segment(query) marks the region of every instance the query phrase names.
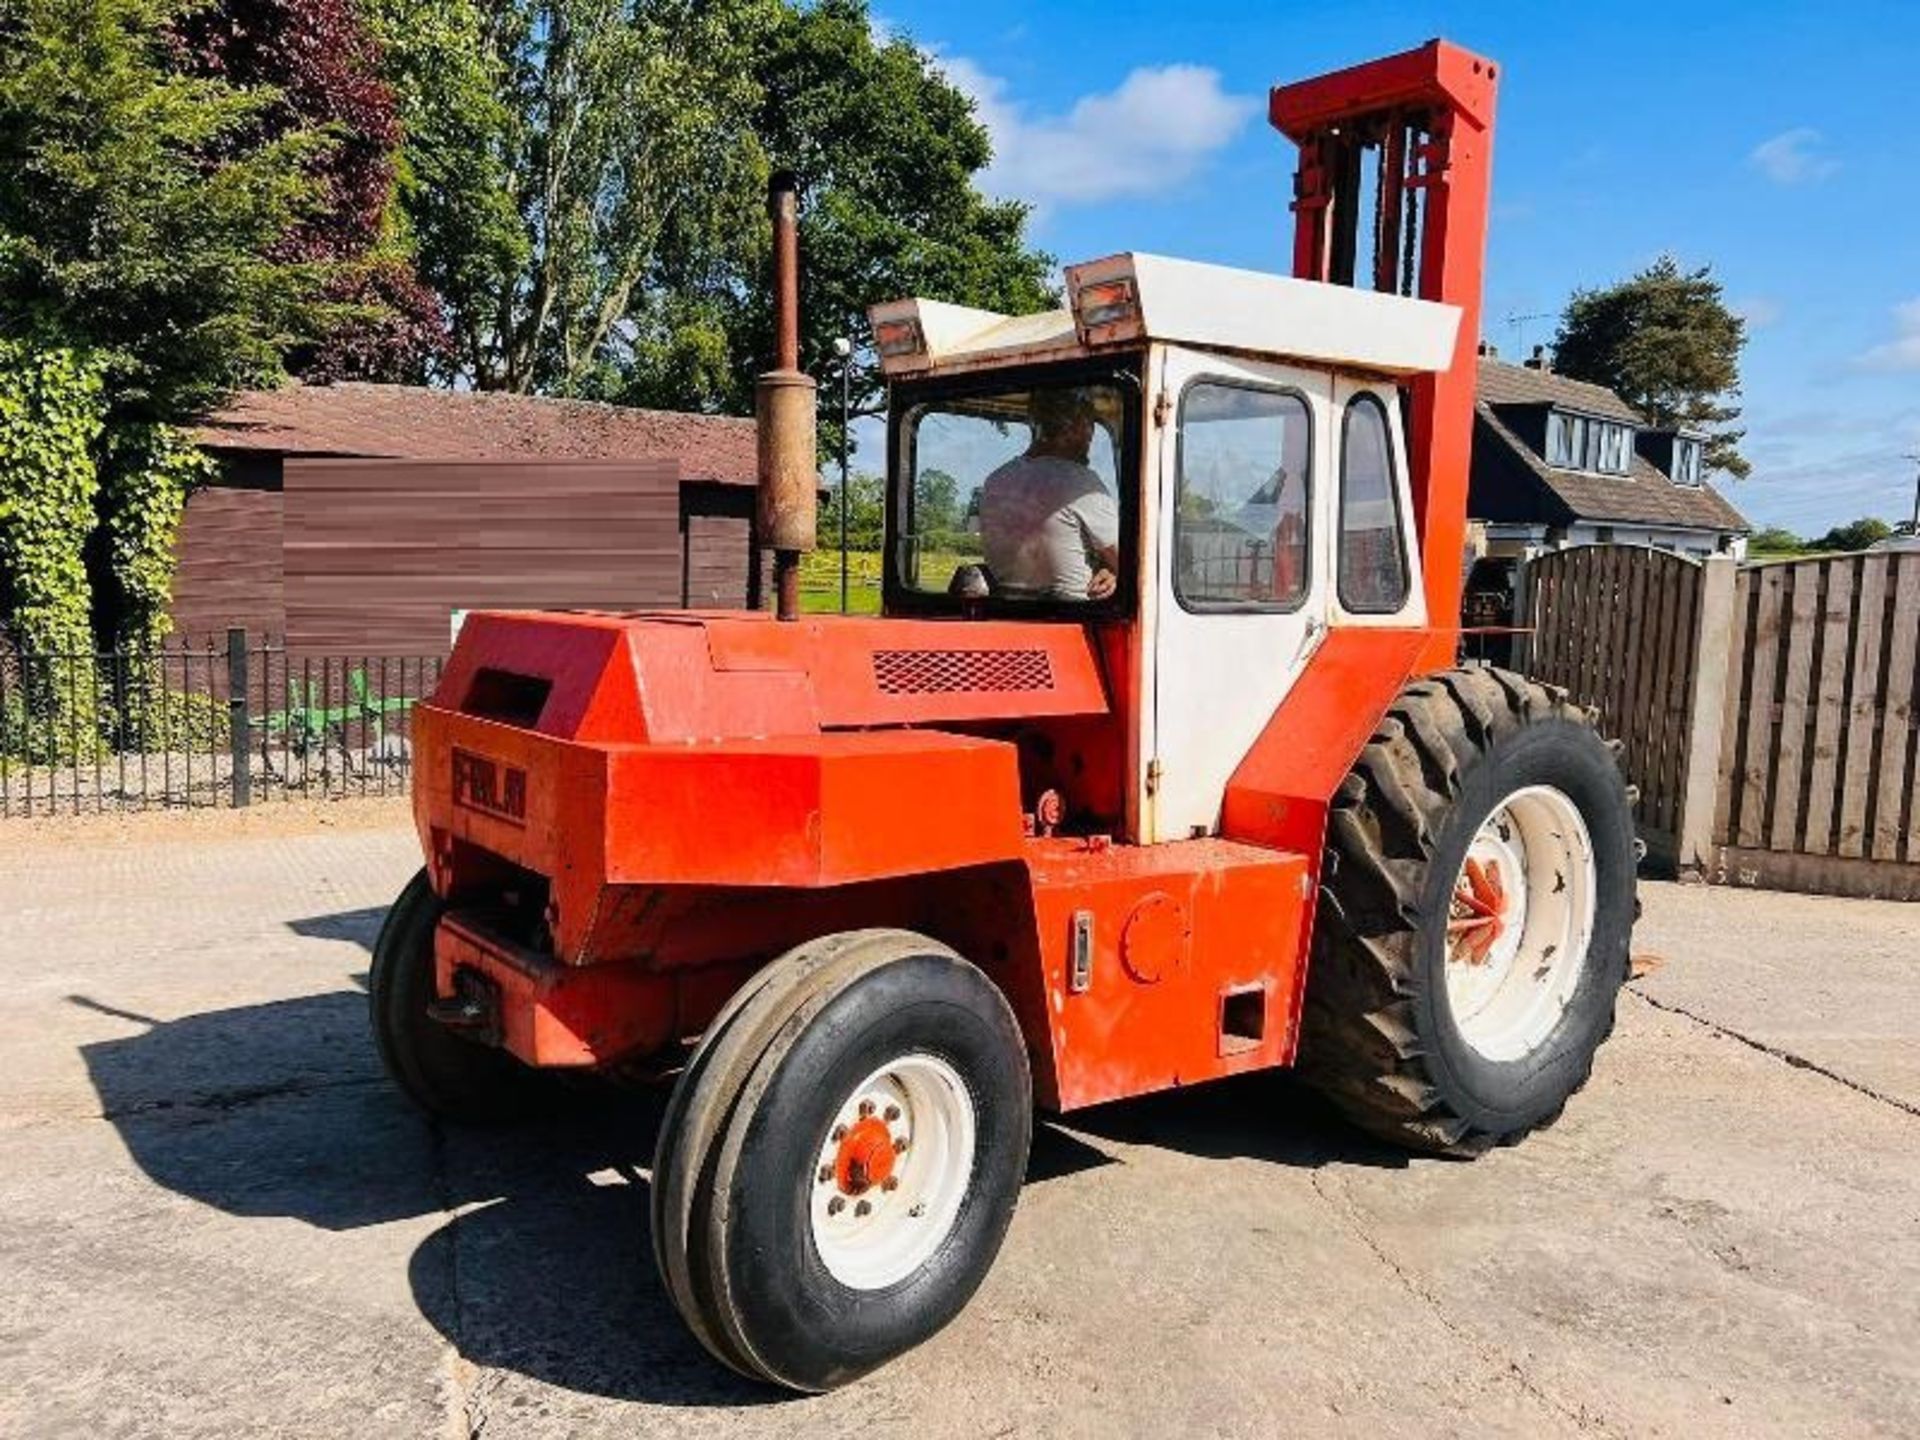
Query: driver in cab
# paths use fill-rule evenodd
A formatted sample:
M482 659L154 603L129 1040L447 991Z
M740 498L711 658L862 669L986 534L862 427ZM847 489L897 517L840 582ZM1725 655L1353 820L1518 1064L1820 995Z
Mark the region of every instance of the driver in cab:
M1072 601L1105 600L1115 592L1118 563L1119 515L1117 501L1088 462L1096 421L1093 401L1080 389L1035 390L1028 403L1032 439L1026 451L990 473L980 491L979 512L984 557L996 591L1004 595Z

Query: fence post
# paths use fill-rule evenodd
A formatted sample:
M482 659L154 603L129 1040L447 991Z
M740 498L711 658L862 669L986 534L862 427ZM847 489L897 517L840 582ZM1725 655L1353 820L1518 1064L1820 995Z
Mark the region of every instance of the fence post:
M1676 831L1677 867L1682 875L1711 873L1714 838L1713 830L1724 740L1724 712L1727 690L1737 659L1733 653L1737 561L1728 555L1714 555L1703 562L1692 647L1694 666L1686 721L1684 787Z
M1517 673L1530 674L1532 661L1532 632L1534 606L1531 591L1532 580L1530 555L1524 551L1515 561L1513 580L1514 603L1511 624L1514 632L1511 637L1510 667Z
M250 786L248 697L249 691L247 634L243 628L229 628L227 635L227 679L229 694L229 736L231 767L231 804L235 809L250 805Z

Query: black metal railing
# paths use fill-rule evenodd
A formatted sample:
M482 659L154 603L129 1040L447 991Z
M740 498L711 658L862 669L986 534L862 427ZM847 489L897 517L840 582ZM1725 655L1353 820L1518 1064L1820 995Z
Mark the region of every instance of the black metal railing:
M407 791L411 774L410 711L437 686L443 661L439 656L325 656L290 653L284 642L235 630L200 641L177 638L150 649L34 652L0 639L0 818L197 806L243 806L269 799L397 794Z

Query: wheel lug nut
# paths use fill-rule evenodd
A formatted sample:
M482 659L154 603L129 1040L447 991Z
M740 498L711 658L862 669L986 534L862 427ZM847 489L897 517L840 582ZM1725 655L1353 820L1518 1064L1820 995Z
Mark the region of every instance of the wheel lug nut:
M830 1215L838 1215L845 1207L845 1201L843 1197L835 1196L828 1201L827 1210Z
M835 1127L830 1135L830 1141L837 1143L843 1140L847 1133L847 1127L841 1125Z
M869 1117L874 1113L875 1107L872 1101L868 1100L862 1100L858 1106L858 1112L861 1118L865 1118Z
M900 1118L901 1112L898 1106L892 1105L888 1105L883 1113L886 1121L890 1123L896 1121Z
M886 1192L892 1192L898 1188L899 1181L897 1177L893 1176L889 1176L882 1183L882 1189Z
M818 1179L821 1183L825 1183L831 1180L835 1174L832 1165L822 1165L818 1172Z
M862 1200L856 1203L855 1210L856 1217L863 1217L869 1214L872 1208L870 1202Z
M908 1148L908 1140L904 1137L898 1137L893 1142L893 1147L896 1153L904 1153Z

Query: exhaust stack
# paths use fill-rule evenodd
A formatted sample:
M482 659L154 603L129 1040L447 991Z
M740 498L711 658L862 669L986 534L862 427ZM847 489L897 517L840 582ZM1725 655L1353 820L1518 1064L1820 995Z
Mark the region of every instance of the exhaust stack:
M773 548L777 619L791 622L799 616L799 556L816 548L817 447L816 436L816 381L799 369L799 271L796 179L790 172L777 172L769 182L769 211L773 226L774 268L775 368L760 375L756 387L759 543Z

